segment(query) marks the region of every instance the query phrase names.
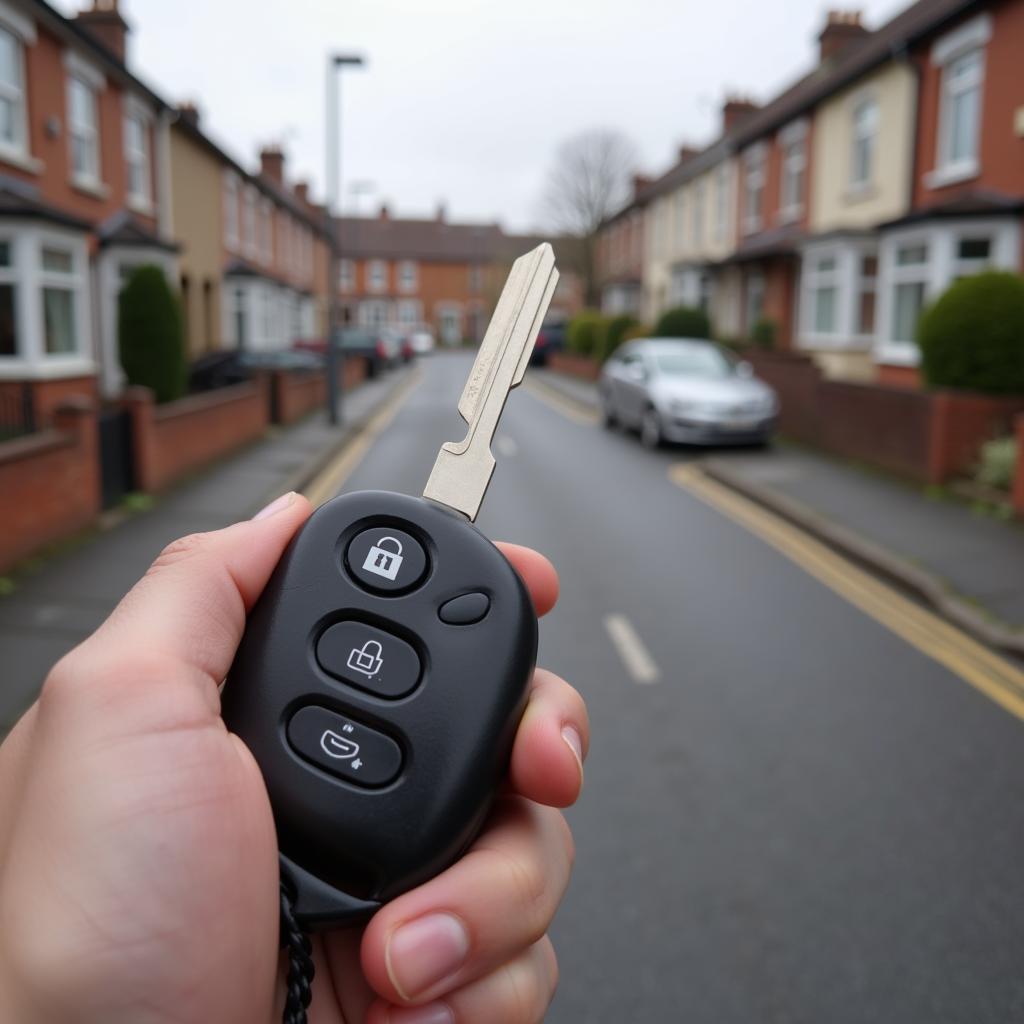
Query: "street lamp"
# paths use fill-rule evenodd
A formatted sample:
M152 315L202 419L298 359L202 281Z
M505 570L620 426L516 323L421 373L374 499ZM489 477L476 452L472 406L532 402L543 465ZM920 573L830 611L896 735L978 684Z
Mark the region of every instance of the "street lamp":
M338 383L339 352L338 347L339 320L338 311L338 278L340 250L335 212L335 208L339 201L340 171L339 137L340 71L346 66L365 66L364 57L356 55L332 54L328 56L326 84L327 89L326 156L326 173L328 188L326 211L326 224L329 238L328 285L327 374L327 411L330 424L337 425L341 418L340 404L341 394Z

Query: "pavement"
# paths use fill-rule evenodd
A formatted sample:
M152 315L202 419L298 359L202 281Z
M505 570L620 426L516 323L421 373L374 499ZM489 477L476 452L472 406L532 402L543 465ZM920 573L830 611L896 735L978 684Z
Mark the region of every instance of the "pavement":
M331 427L323 412L315 413L292 427L275 429L264 439L199 474L158 498L152 507L131 516L115 516L116 526L83 537L78 544L15 577L16 589L0 599L0 646L4 661L0 691L0 736L6 733L35 697L50 666L102 623L113 606L171 540L193 532L215 529L251 516L279 494L301 488L358 429L370 414L407 378L407 369L367 382L344 397L343 427Z
M951 621L990 645L1024 657L1024 525L994 518L953 497L940 496L909 483L804 449L777 444L770 453L722 449L690 451L700 457L704 472L783 517L819 539L924 600ZM601 409L593 384L544 370L536 376L543 386L557 390L582 408Z
M494 446L497 467L477 525L490 537L535 546L551 557L563 580L559 606L541 622L539 662L573 682L587 698L593 734L582 799L568 814L578 848L573 882L552 929L562 977L548 1024L865 1024L878 1021L944 1024L1006 1024L1024 1020L1024 873L1020 868L1024 839L1024 700L1006 695L1003 685L1024 691L1024 675L915 604L915 630L896 628L897 598L874 607L855 571L782 545L775 519L752 502L742 518L684 481L701 463L684 448L647 452L632 435L600 428L594 409L533 370L508 403ZM466 433L455 407L470 365L469 353L431 356L392 420L371 438L341 488L420 492L441 443ZM88 573L112 575L88 609L94 619L137 572L84 554L62 585L86 588ZM774 453L743 453L770 466ZM169 536L197 527L176 521ZM50 600L64 598L55 579Z

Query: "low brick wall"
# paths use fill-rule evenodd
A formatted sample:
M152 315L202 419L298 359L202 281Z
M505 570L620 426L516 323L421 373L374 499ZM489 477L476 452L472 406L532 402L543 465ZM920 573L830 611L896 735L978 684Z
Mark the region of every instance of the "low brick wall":
M17 400L25 383L30 387L32 398L32 406L37 429L44 429L52 425L58 408L68 402L83 396L94 404L98 402L98 384L95 374L77 377L46 379L35 379L27 381L0 381L0 393L11 391Z
M566 352L551 352L547 359L547 365L549 369L589 381L595 381L600 377L601 365L597 361L585 356Z
M983 442L1010 432L1014 415L1024 411L1024 398L1004 398L966 392L914 390L903 386L827 381L810 359L796 354L748 352L747 356L759 376L775 387L780 399L780 433L796 440L927 483L940 484L956 476L971 473Z
M1012 498L1014 510L1018 516L1024 518L1024 414L1017 416L1015 420L1015 434L1017 450L1016 465L1012 488Z
M63 538L90 524L100 512L101 500L97 447L98 437L95 404L82 397L65 403L51 411L52 427L39 433L0 444L0 572L44 545Z
M325 407L327 376L324 370L275 370L269 376L271 411L270 415L274 423L285 425L295 422L315 409ZM344 359L340 376L344 390L351 390L364 381L367 374L368 362L363 356L352 356Z
M155 405L152 393L148 388L127 388L123 400L131 411L136 484L141 491L152 492L161 491L182 477L261 437L269 424L268 381L261 379L202 394L191 396L160 406Z

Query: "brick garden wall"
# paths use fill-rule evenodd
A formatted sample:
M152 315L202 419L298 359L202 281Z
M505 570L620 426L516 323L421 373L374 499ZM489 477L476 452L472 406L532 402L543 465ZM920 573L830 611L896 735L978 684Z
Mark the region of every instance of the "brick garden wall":
M269 387L273 422L284 425L293 423L315 409L324 407L326 403L326 376L324 371L277 371L270 373ZM363 356L345 357L341 374L344 390L351 390L364 381L368 367L367 360Z
M33 411L37 428L42 429L52 424L57 408L66 402L79 396L84 397L95 403L98 398L98 388L96 376L84 376L69 378L32 380L27 382L31 390ZM26 382L20 381L0 381L0 393L9 392L17 401Z
M584 356L566 352L554 352L549 355L547 364L550 369L583 379L592 381L596 381L600 377L601 365L597 361Z
M144 388L128 388L124 399L131 412L136 480L136 487L147 492L158 492L182 477L261 437L269 424L269 398L266 379L261 379L155 406L151 391Z
M0 444L0 494L2 498L3 528L0 532L0 572L42 545L75 532L91 523L100 512L101 502L97 447L98 439L95 406L86 399L80 398L53 411L53 427L38 433Z

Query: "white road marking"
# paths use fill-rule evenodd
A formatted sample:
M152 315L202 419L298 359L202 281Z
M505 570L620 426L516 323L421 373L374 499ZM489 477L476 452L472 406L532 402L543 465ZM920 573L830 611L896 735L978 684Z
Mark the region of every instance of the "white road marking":
M499 454L503 457L507 458L515 456L518 451L518 446L515 440L511 437L505 434L501 434L496 438L495 445Z
M650 684L657 681L660 674L657 666L632 625L624 615L610 614L605 617L604 625L623 663L637 684Z

